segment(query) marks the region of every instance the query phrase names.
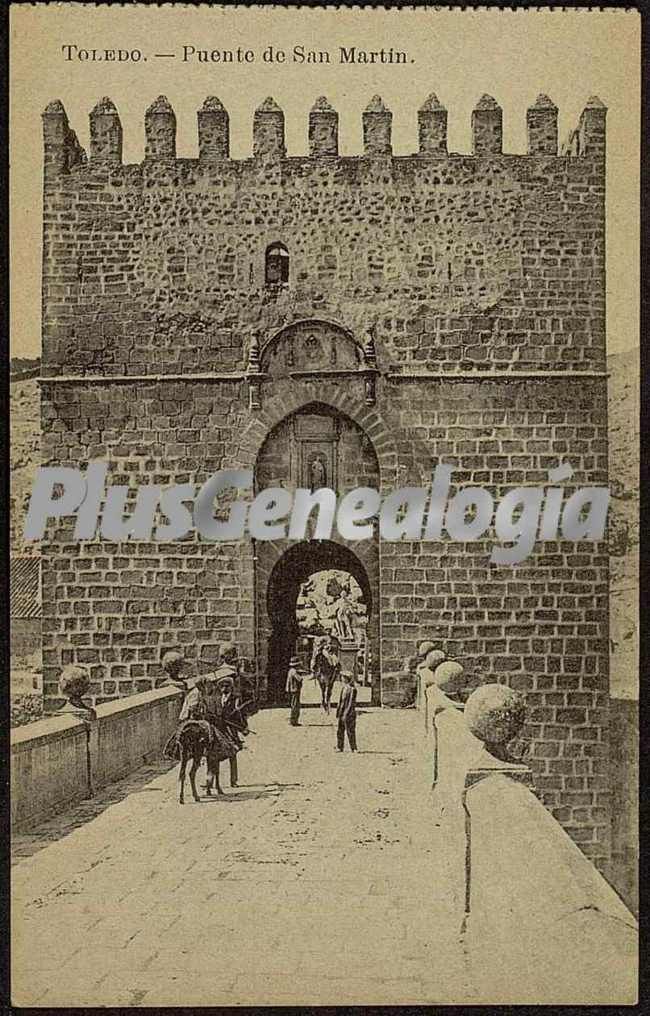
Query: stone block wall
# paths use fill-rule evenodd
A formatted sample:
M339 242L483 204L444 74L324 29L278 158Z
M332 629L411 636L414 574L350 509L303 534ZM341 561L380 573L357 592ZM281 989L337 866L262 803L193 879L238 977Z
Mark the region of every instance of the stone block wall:
M592 128L578 157L553 154L509 155L483 145L475 157L432 152L396 157L370 149L363 157L286 157L263 152L248 161L176 159L150 151L142 164L126 166L95 156L68 166L65 145L58 163L47 162L44 198L43 367L45 373L162 374L241 369L254 332L264 339L296 317L324 316L360 333L373 326L382 368L435 370L453 374L498 369L510 372L601 369L604 362L604 161L599 145L605 129L600 109L586 109L582 119ZM264 252L271 243L284 242L290 257L290 287L265 287ZM64 111L44 113L47 136L58 123L62 137L68 129ZM476 116L494 118L494 108L478 110ZM384 111L364 114L384 122Z
M110 461L110 483L200 483L219 468L254 468L271 432L278 438L257 480L289 476L285 418L318 403L352 423L339 443L339 475L349 484L366 481L376 458L381 491L428 483L438 461L455 465L454 483L485 485L497 499L516 485L546 486L550 469L567 460L575 472L566 489L607 482L604 279L604 107L592 99L564 155L557 156L557 109L543 96L528 114L529 155L502 154L500 108L485 96L474 113L474 155L446 155L446 110L431 96L419 114L420 152L411 156L391 156L391 113L376 96L364 114L364 155L339 158L336 112L320 99L310 119L310 157L285 157L283 112L267 101L255 116L253 158L228 160L227 113L212 99L199 118L199 159L176 159L174 110L159 99L146 115L147 154L141 165L123 166L115 107L93 111L89 162L73 137L61 106L47 107L45 124L43 384L44 462L79 465L98 458ZM530 559L514 567L489 564L492 539L463 545L446 540L358 547L378 587L377 638L380 675L396 674L421 638L431 638L465 664L469 687L491 679L527 691L532 763L543 799L588 854L603 864L608 854L608 744L607 555L605 544L538 543ZM173 544L72 542L66 525L50 531L43 553L44 694L54 702L59 667L73 661L90 666L96 703L156 686L164 651L180 646L198 670L210 667L220 641L233 640L260 678L259 632L272 565L251 543L211 544L192 536ZM345 331L339 362L298 370L269 352L288 327L316 320ZM265 253L274 242L285 245L290 261L288 284L266 284ZM407 704L415 692L386 678L384 702ZM367 438L366 452L352 434Z

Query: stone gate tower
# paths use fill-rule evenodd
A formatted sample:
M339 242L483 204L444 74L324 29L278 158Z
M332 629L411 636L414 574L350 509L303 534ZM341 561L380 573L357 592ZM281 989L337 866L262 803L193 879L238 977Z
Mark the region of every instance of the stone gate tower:
M605 336L605 107L590 99L562 154L557 149L557 107L544 95L527 111L528 154L502 153L502 110L486 95L472 113L473 154L447 153L447 110L432 94L418 112L419 152L405 157L392 155L392 114L378 96L363 111L364 152L356 158L338 155L338 113L321 97L309 113L307 156L286 156L283 112L270 97L254 112L252 157L239 161L229 159L229 115L217 98L208 98L198 113L198 158L176 158L176 114L162 95L145 112L145 158L139 165L123 165L120 115L110 99L102 99L90 114L90 155L82 150L59 101L45 109L42 423L46 463L79 465L98 458L110 462L112 484L200 482L222 468L253 467L258 485L304 486L315 467L333 488L427 486L436 462L454 463L454 481L488 486L497 498L515 485L546 485L549 469L569 460L575 486L607 483ZM51 529L42 555L45 693L53 699L60 666L72 661L90 666L96 702L156 686L165 650L179 645L198 668L209 669L220 642L235 640L269 702L278 694L299 583L326 563L356 576L367 604L373 649L375 702L406 702L413 689L387 680L423 636L440 642L475 681L502 680L527 693L535 779L547 804L589 855L603 861L608 851L607 707L608 697L608 563L605 543L538 543L531 559L514 567L489 564L491 543L342 541L213 544L193 537L174 543L74 542L66 525Z

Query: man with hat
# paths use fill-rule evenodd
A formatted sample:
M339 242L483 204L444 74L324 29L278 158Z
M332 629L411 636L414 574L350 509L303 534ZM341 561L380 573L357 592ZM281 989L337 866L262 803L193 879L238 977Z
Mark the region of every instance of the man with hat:
M219 658L218 665L214 673L214 678L218 682L225 677L230 677L233 681L236 693L239 694L239 660L237 648L233 643L228 642L219 645Z
M225 673L216 679L217 688L220 693L219 715L222 727L229 737L235 744L238 750L245 747L239 736L240 733L247 734L247 724L241 710L241 704L236 693L235 680L232 674ZM238 769L237 758L236 754L229 757L230 772L230 785L235 788L238 784Z
M300 706L300 700L303 677L297 670L300 661L298 657L293 655L290 660L286 683L286 691L289 695L290 703L290 724L294 726L299 726Z

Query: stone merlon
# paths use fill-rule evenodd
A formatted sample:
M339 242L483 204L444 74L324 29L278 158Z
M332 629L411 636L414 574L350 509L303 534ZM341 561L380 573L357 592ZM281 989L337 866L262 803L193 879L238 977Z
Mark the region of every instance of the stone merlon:
M338 113L331 105L325 96L321 96L314 103L309 114L309 127L308 131L309 153L311 157L334 156L338 155L338 128L339 118Z
M392 113L387 107L380 96L374 95L364 111L362 117L364 144L364 154L369 156L392 155L391 135L392 127Z
M85 154L73 135L63 103L57 99L49 103L42 113L46 174L48 178L85 163ZM122 164L122 126L117 108L109 97L103 96L90 112L90 163L118 166ZM230 160L229 115L219 97L207 96L197 113L199 160L208 164ZM562 150L563 155L601 159L605 156L607 107L596 95L587 101L577 125ZM167 96L159 95L147 108L144 117L146 142L145 161L156 160L167 162L176 158L176 116ZM253 158L286 159L285 132L285 114L274 98L268 96L255 110L253 116ZM541 93L526 111L527 155L539 157L557 156L558 108L547 94ZM481 157L502 156L503 109L491 95L483 94L471 113L472 155ZM331 158L339 156L339 114L325 95L314 100L308 115L308 151L311 158ZM447 156L448 111L435 92L431 92L417 110L418 155L428 157ZM392 155L392 113L380 95L374 95L362 112L363 154L372 157Z
M122 160L122 128L118 112L110 97L103 97L96 104L89 116L90 150L91 159L108 163L121 164Z
M145 115L145 133L146 137L145 158L150 159L162 159L167 160L176 158L176 120L174 112L166 96L160 95L147 109Z
M592 96L587 103L580 119L578 130L580 137L580 154L592 155L603 159L605 155L606 139L606 120L607 108L598 96Z
M502 109L491 95L484 94L481 98L472 112L472 153L479 156L501 154L502 150Z
M255 111L253 119L253 158L274 159L286 157L284 122L284 113L272 97L267 97Z
M558 141L558 109L549 97L540 93L534 105L527 110L527 124L528 154L533 155L557 155Z
M79 142L75 131L70 128L67 115L63 103L59 100L54 100L48 104L42 114L44 151L44 174L46 180L56 175L69 172L72 167L86 164L86 154Z
M218 97L210 96L205 99L201 108L197 113L199 148L199 159L203 162L217 162L229 158L229 115Z
M440 102L436 94L432 92L427 98L418 111L419 154L430 155L447 155L447 110Z

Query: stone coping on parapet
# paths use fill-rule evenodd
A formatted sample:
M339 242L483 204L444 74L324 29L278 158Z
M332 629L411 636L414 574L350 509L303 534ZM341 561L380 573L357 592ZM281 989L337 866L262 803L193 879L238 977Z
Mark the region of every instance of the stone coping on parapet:
M583 371L568 370L530 371L519 370L501 371L440 372L404 372L393 369L386 372L377 372L382 379L393 382L442 381L459 382L494 381L520 382L525 381L555 381L579 378L586 379L606 379L610 376L608 371L587 370ZM215 383L246 381L249 375L243 372L237 373L103 374L44 375L37 378L38 384L119 384L177 382ZM368 370L352 370L346 371L302 371L286 375L295 379L298 375L306 377L316 376L320 378L348 376L353 377L366 374ZM270 375L256 374L255 378L272 383L277 379Z
M70 713L63 713L59 715L52 715L10 730L10 746L12 752L30 749L37 741L42 743L53 741L72 736L86 729L87 725L83 719Z

